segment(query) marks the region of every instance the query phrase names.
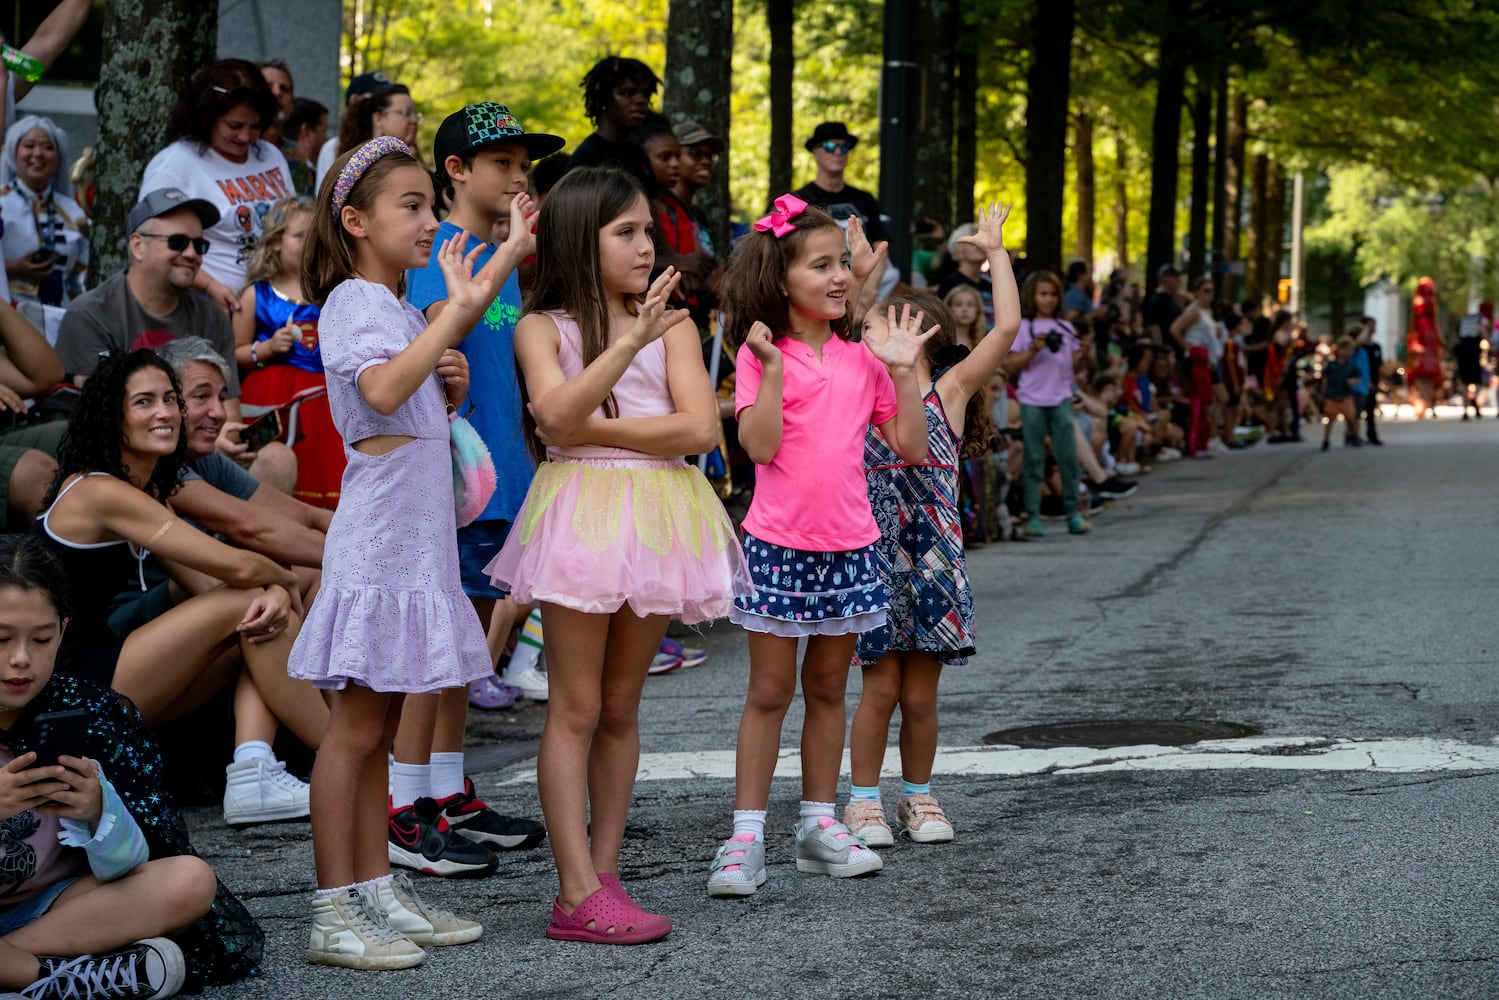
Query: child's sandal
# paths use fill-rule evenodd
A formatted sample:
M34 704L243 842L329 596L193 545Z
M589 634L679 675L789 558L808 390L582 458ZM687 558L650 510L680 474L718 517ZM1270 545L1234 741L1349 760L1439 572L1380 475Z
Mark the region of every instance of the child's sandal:
M545 932L549 939L601 944L627 945L652 942L665 937L671 930L670 920L663 916L646 913L619 891L604 886L581 902L571 914L566 913L554 897L551 923Z

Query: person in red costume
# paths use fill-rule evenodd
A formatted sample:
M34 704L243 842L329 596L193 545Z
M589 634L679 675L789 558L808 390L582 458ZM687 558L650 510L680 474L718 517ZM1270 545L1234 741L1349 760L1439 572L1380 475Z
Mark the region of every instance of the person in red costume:
M1437 323L1437 300L1434 282L1428 277L1422 277L1418 282L1413 299L1413 322L1407 341L1405 362L1411 402L1417 419L1424 419L1428 414L1434 418L1437 393L1443 379L1441 362L1442 356L1442 342Z

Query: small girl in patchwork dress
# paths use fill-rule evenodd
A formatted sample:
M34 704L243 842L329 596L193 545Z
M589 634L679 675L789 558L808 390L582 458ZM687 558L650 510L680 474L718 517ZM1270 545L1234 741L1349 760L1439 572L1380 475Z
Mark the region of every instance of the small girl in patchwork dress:
M423 904L405 878L393 879L388 862L387 756L400 716L404 695L464 686L492 672L484 631L460 585L448 416L467 392L468 365L455 349L495 296L498 273L494 263L475 274L462 232L438 249L449 292L449 306L431 324L403 298L405 271L426 265L437 229L431 180L404 142L389 136L372 139L339 159L322 185L301 272L307 297L321 306L320 343L331 411L348 463L341 482L341 500L328 531L322 586L291 652L288 672L329 693L331 716L312 774L311 813L317 883L308 961L363 970L410 968L424 960L423 946L463 944L481 936L480 924Z
M905 463L877 430L870 428L864 445L868 493L881 534L877 547L885 580L891 591L891 608L884 626L859 635L858 656L863 668L863 687L850 735L852 782L843 822L868 845L878 847L895 843L881 804L879 783L893 711L899 705L902 790L897 809L898 830L916 843L952 841L954 829L929 789L938 741L937 686L944 664L962 664L974 651L973 601L965 569L957 471L964 445L986 447L993 429L982 389L1010 348L1020 324L1020 303L1001 231L1010 206L992 206L982 214L977 233L959 238L985 252L993 281L995 328L971 350L953 344L951 316L940 302L926 295L893 298L886 305L921 309L940 326L916 366L923 397L931 451L923 463ZM864 322L865 341L882 339L886 320L874 309Z
M801 740L803 778L795 851L798 871L844 878L880 871L883 861L836 818L835 803L846 726L845 685L858 634L883 625L889 602L874 543L880 538L864 486L863 443L868 426L877 426L905 461L921 462L927 454L927 426L917 382L917 359L930 332L920 334L921 315L889 313L886 337L854 342L849 309L859 296L875 297L883 250L872 250L856 217L849 220L848 236L827 213L787 194L736 249L721 284L730 340L741 344L736 361L736 404L741 445L757 466L756 492L744 524L744 546L755 592L737 601L733 618L748 631L750 682L738 735L733 833L717 851L706 885L710 897L750 896L765 882L765 820L784 719L796 690L798 639L808 637L800 671L805 709Z
M549 704L538 759L538 787L560 883L546 934L551 939L603 944L636 944L659 940L672 930L669 918L640 908L619 880L619 860L640 752L638 710L644 681L672 616L691 624L727 616L749 582L731 524L710 484L682 455L708 451L717 443L719 417L696 329L685 312L665 308L681 277L670 266L652 283L651 209L638 179L611 167L571 170L548 194L537 224L537 269L514 342L536 435L547 450L505 545L486 570L520 604L540 603L548 670Z

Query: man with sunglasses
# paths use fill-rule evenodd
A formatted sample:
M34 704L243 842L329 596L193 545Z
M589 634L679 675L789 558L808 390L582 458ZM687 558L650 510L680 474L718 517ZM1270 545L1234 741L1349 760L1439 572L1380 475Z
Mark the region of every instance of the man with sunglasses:
M126 271L112 276L72 302L60 325L57 348L70 379L80 385L93 373L102 356L142 348L153 349L184 336L200 336L224 357L233 357L235 342L230 320L222 308L194 285L209 243L202 234L219 220L219 211L207 200L191 198L178 188L164 188L149 192L130 212L127 225L130 262ZM238 372L231 365L226 403L230 421L240 420Z
M850 134L843 122L830 121L819 124L804 145L813 154L817 167L816 180L793 193L809 204L821 206L842 224L853 214L859 217L871 245L889 239L878 201L871 193L845 183L844 176L850 152L858 142L858 137Z

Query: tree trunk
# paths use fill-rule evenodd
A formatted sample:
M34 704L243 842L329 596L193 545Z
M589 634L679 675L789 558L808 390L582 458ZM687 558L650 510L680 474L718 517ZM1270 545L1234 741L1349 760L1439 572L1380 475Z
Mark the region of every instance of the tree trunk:
M952 226L954 159L953 141L956 44L960 25L957 0L926 0L916 21L916 50L923 54L923 88L920 100L921 119L917 126L920 139L914 151L914 193L912 219L930 215L946 227Z
M1243 185L1247 123L1247 98L1243 92L1234 95L1227 130L1227 153L1225 165L1224 196L1227 204L1224 230L1223 251L1228 261L1240 261L1242 248L1240 221L1243 209ZM1245 284L1243 277L1230 275L1227 284L1237 299Z
M731 90L730 74L733 40L733 0L670 0L667 26L664 111L674 123L690 119L704 126L708 132L729 141L730 130L729 97ZM708 186L697 194L694 204L703 211L711 222L713 246L720 256L725 255L729 246L730 218L728 155L726 148Z
M1074 120L1074 157L1076 172L1077 198L1077 226L1075 250L1076 257L1093 264L1094 255L1096 190L1093 150L1093 118L1087 111L1081 109Z
M976 186L976 149L977 59L976 53L965 46L957 53L956 67L954 199L953 224L959 224L975 219L974 191Z
M1176 260L1175 222L1179 176L1179 146L1186 71L1185 47L1172 31L1167 31L1160 37L1157 68L1157 87L1153 119L1151 162L1151 197L1148 220L1147 287L1152 287L1158 269ZM1186 0L1171 0L1168 23L1179 25L1190 23Z
M793 36L794 15L793 0L767 0L766 11L768 35L770 43L769 64L770 138L769 163L769 187L767 205L780 195L792 190L793 120L793 103L792 88L794 65Z
M1188 280L1192 285L1209 270L1207 266L1207 222L1209 199L1210 145L1212 129L1212 73L1199 66L1196 75L1192 112L1193 137L1190 186Z
M1026 146L1026 184L1027 258L1032 269L1062 270L1062 228L1071 59L1075 17L1074 0L1038 0L1034 6L1031 59L1027 77Z
M1266 197L1266 235L1260 246L1263 254L1262 272L1265 276L1265 292L1278 301L1279 285L1286 241L1287 177L1284 166L1272 160L1269 164L1269 172Z
M1128 182L1130 174L1128 148L1122 130L1115 130L1116 167L1114 215L1115 229L1115 247L1118 268L1126 270L1129 266L1128 235L1129 211L1129 199Z
M1213 214L1210 250L1211 273L1215 277L1216 300L1229 300L1226 269L1223 265L1226 260L1224 243L1227 211L1226 170L1229 147L1227 139L1228 123L1228 97L1229 81L1226 62L1220 58L1215 64L1214 81L1215 108L1214 113L1213 177L1212 183L1213 201Z
M162 147L167 115L195 71L214 60L217 34L217 4L193 0L157 0L150 4L116 2L107 5L103 29L103 51L107 54L100 71L97 191L91 246L90 285L119 272L128 261L125 245L127 215L138 199L145 166Z
M1246 258L1246 297L1262 300L1267 297L1266 278L1263 267L1264 252L1263 247L1267 237L1266 216L1269 176L1267 154L1261 153L1255 156L1253 164L1249 237Z

